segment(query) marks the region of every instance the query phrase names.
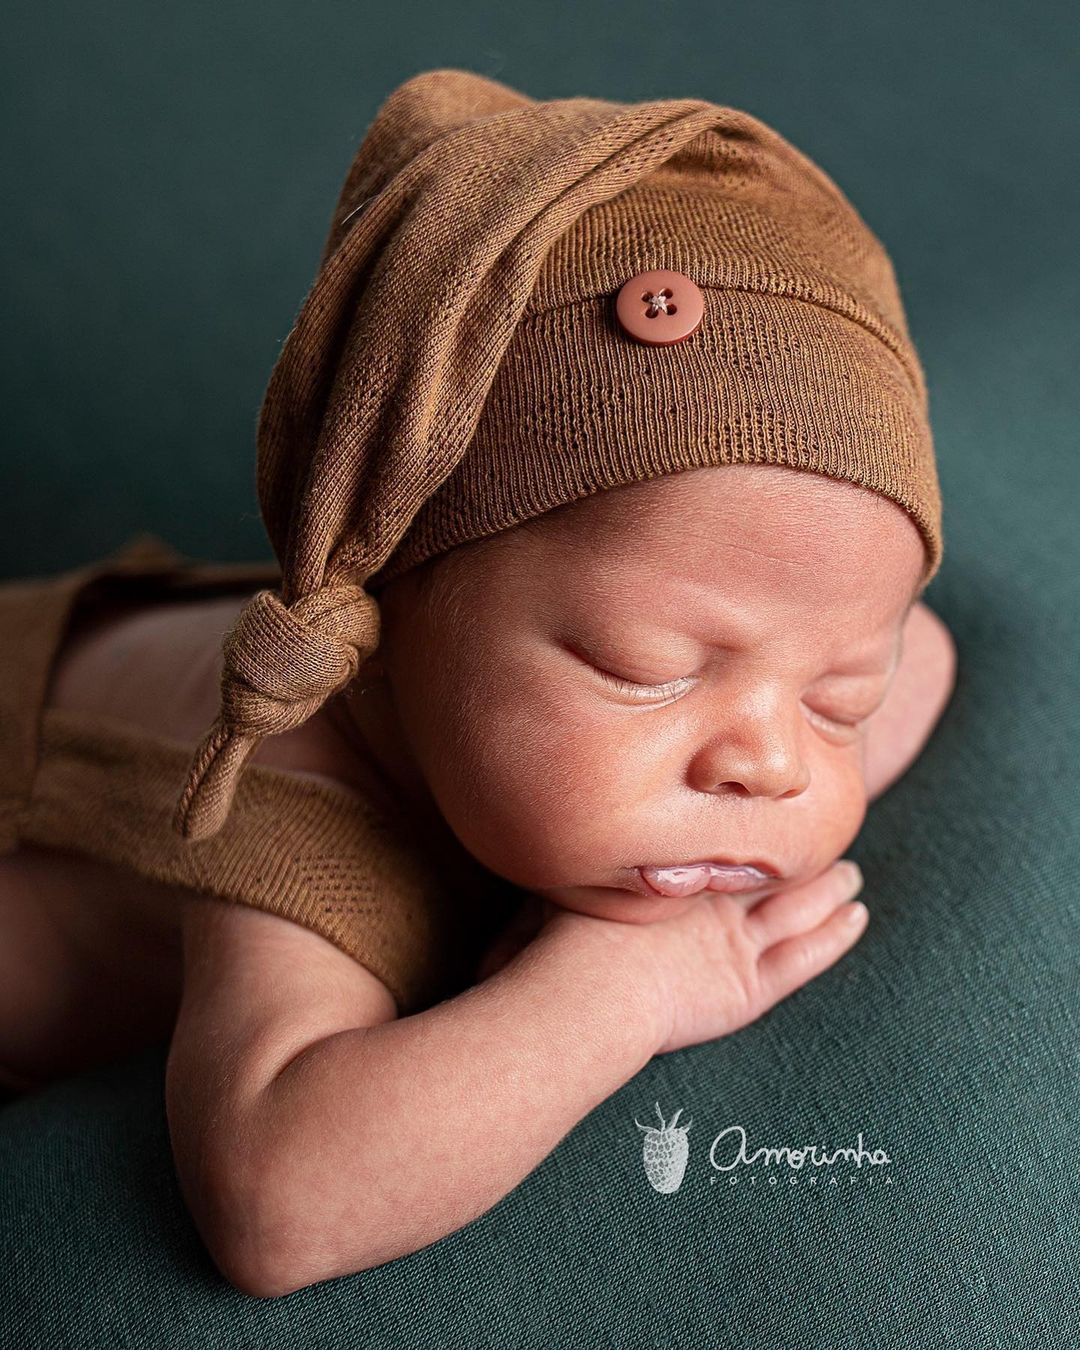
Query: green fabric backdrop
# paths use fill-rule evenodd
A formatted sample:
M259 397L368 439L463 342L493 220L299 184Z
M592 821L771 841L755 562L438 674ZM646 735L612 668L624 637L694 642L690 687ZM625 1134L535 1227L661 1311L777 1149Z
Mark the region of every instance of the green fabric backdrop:
M162 1103L164 1047L0 1109L0 1346L701 1347L1063 1347L1080 1345L1080 1234L1076 1164L1078 1008L1080 538L1076 315L1080 310L1076 21L1068 5L861 4L505 6L245 5L37 5L15 0L1 62L7 169L1 488L9 515L0 537L0 576L52 571L99 556L148 528L197 558L269 558L254 495L254 426L265 380L311 279L341 177L378 102L404 77L431 66L467 66L544 98L580 93L627 99L697 95L748 109L776 127L833 174L892 253L928 378L945 505L946 561L926 598L956 636L961 664L956 694L923 757L872 809L852 853L864 867L871 926L848 958L738 1035L657 1059L575 1128L523 1184L475 1223L411 1257L275 1301L249 1300L222 1281L204 1253L175 1186ZM745 1126L750 1146L865 1146L888 1153L888 1166L710 1168L709 1142L729 1125ZM642 1172L642 1133L656 1103L693 1121L686 1178L677 1194L654 1193Z

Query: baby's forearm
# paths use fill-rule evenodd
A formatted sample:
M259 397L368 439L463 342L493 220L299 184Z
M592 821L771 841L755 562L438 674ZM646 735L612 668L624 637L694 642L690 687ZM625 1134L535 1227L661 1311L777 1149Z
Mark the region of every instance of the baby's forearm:
M342 1031L307 1048L267 1089L257 1115L253 1164L264 1170L255 1214L246 1216L265 1256L260 1279L268 1297L386 1262L430 1244L482 1215L527 1176L581 1119L646 1065L663 1037L646 991L598 920L573 915L578 922L555 922L491 978L422 1013L371 1028Z

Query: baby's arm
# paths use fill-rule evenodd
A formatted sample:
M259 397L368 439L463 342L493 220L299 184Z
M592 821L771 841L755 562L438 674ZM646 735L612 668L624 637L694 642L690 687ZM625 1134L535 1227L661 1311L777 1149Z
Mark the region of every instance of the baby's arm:
M904 627L901 659L882 707L868 720L864 746L864 770L868 801L877 798L899 779L923 749L949 700L955 684L957 657L954 641L944 622L921 601L912 607Z
M536 1167L580 1120L658 1055L720 1037L746 1025L839 959L862 934L867 915L848 904L856 878L840 863L811 880L772 892L749 909L735 897L709 893L682 914L650 924L616 923L557 909L529 945L488 979L421 1013L395 1021L393 1001L380 980L316 934L279 916L215 900L187 911L184 933L185 986L166 1072L166 1103L174 1156L184 1199L218 1268L238 1289L267 1298L390 1261L446 1236L490 1209Z
M482 1215L527 1176L580 1120L640 1070L657 1049L665 1029L647 979L623 959L613 926L575 915L548 929L499 974L422 1013L396 1020L384 986L362 967L313 933L274 915L214 900L199 916L198 943L185 933L186 956L194 952L167 1068L167 1099L173 1147L185 1200L217 1265L236 1287L257 1297L274 1297L325 1279L359 1271L417 1250Z

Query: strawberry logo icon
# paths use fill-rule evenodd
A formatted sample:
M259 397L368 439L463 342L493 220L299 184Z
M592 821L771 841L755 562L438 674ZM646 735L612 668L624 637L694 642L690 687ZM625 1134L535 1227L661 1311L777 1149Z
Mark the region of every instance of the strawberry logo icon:
M666 1124L657 1101L656 1108L661 1128L642 1125L635 1119L635 1124L646 1133L643 1149L643 1162L648 1181L657 1192L669 1194L678 1190L682 1182L687 1164L689 1147L687 1136L692 1120L684 1126L676 1128L676 1124L682 1108L677 1109L670 1122Z

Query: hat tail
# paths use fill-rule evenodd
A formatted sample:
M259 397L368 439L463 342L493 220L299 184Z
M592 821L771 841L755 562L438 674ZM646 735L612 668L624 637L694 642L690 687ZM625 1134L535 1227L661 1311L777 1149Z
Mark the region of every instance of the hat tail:
M225 822L233 802L240 770L260 738L245 734L224 724L219 717L196 751L186 785L176 807L172 823L173 830L187 840L198 840L216 834Z

